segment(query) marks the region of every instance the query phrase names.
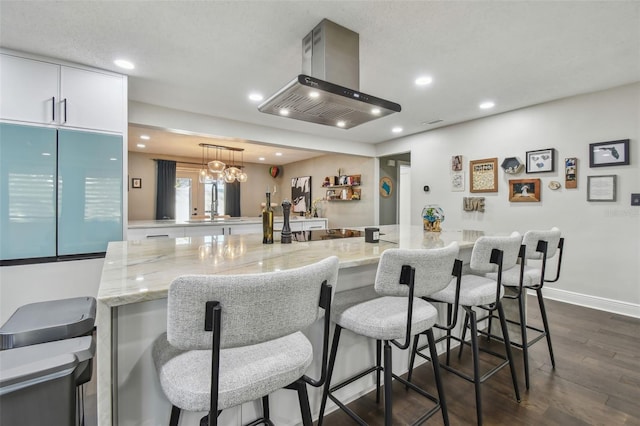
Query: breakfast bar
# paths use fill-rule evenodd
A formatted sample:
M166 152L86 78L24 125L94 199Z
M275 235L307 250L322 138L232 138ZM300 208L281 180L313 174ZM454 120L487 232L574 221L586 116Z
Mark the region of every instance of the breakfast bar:
M168 424L170 405L163 395L153 366L150 351L153 340L166 329L166 298L169 285L177 276L189 274L242 274L261 273L288 269L311 264L331 255L338 256L340 268L336 292L373 284L380 253L389 248L429 248L442 247L453 241L458 241L463 259L466 263L475 239L482 233L474 231L444 232L438 233L424 232L420 226L402 227L392 225L380 227L380 240L376 243L366 243L364 236L350 230L313 230L318 235L305 234L304 240L282 245L277 234L276 244L262 245L261 234L220 235L113 242L109 243L98 293L97 330L98 425ZM341 353L348 358L340 364L343 371L335 371L337 380L369 361L374 352L365 340L359 340L354 336L345 336ZM272 396L272 418L278 424L296 424L297 400L293 392L282 390ZM257 407L250 403L221 413L221 424L241 424L254 418ZM321 347L321 326L317 323L306 332L315 349ZM373 381L344 395L343 400L355 399L370 390ZM320 395L315 389L310 389L311 412L317 414ZM396 357L393 368L399 372L407 371L406 357ZM320 360L315 359L309 373L314 375L319 371Z

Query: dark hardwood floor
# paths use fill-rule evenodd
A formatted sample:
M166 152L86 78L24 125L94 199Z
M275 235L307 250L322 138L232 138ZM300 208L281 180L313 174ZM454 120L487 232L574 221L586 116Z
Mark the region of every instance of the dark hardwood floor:
M549 319L556 364L555 370L551 366L546 341L542 339L530 348L531 385L529 391L525 390L522 354L521 350L514 350L522 401L516 402L508 368L504 368L482 384L484 425L640 425L640 319L633 318L545 299ZM474 385L442 370L451 425L472 425L476 423ZM402 385L394 382L394 424L400 425L409 424L432 406L432 403L410 391L406 391ZM348 405L370 425L383 425L383 404L375 405L375 393L370 393ZM435 393L431 364L425 363L414 371L414 382ZM324 425L339 426L356 424L343 412L339 410L325 416ZM529 296L529 323L542 327L535 297ZM439 411L426 424L440 425L444 423ZM470 365L470 350L466 346L460 364ZM457 356L451 358L457 363Z

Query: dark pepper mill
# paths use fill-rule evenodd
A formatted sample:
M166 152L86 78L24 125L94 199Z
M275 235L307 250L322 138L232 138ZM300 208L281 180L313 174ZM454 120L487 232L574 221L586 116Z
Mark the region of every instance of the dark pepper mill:
M291 232L289 220L291 204L288 200L284 200L281 205L282 205L284 221L283 224L283 228L281 234L281 244L288 244L292 242Z

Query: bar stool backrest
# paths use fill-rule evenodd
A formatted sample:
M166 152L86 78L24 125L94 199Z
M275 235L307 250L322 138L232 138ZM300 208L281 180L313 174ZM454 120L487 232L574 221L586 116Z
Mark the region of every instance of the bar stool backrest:
M522 245L522 236L517 232L513 232L510 236L506 237L498 236L481 236L475 243L471 254L470 267L473 272L483 273L498 272L498 266L491 262L491 254L494 248L503 251L503 258L502 269L506 270L516 265L521 243Z
M426 297L445 288L451 282L453 265L459 251L456 241L443 248L431 249L388 249L383 252L380 259L375 280L375 291L382 296L409 296L409 285L399 284L403 265L407 265L415 269L414 297Z
M526 247L526 251L525 258L538 260L542 259L542 253L537 251L536 252L537 245L540 240L548 242L547 249L547 257L548 259L554 256L557 250L561 236L561 231L555 227L550 230L538 231L540 230L532 230L525 232L523 239L523 243Z
M282 271L256 274L232 275L187 275L176 278L169 287L168 302L167 339L174 347L185 350L212 348L212 331L204 331L205 319L205 304L209 301L218 301L222 307L221 339L221 349L255 344L275 339L301 330L312 324L320 314L319 306L322 283L326 280L327 284L335 289L338 271L338 258L333 256L311 265Z

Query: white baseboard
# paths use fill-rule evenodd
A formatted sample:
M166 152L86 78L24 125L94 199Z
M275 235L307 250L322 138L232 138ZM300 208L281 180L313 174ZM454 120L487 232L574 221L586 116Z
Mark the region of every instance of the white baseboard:
M595 309L623 315L638 318L640 318L640 304L625 302L601 297L582 294L560 289L544 287L543 290L544 297L550 299ZM535 296L535 291L529 290L528 294Z

